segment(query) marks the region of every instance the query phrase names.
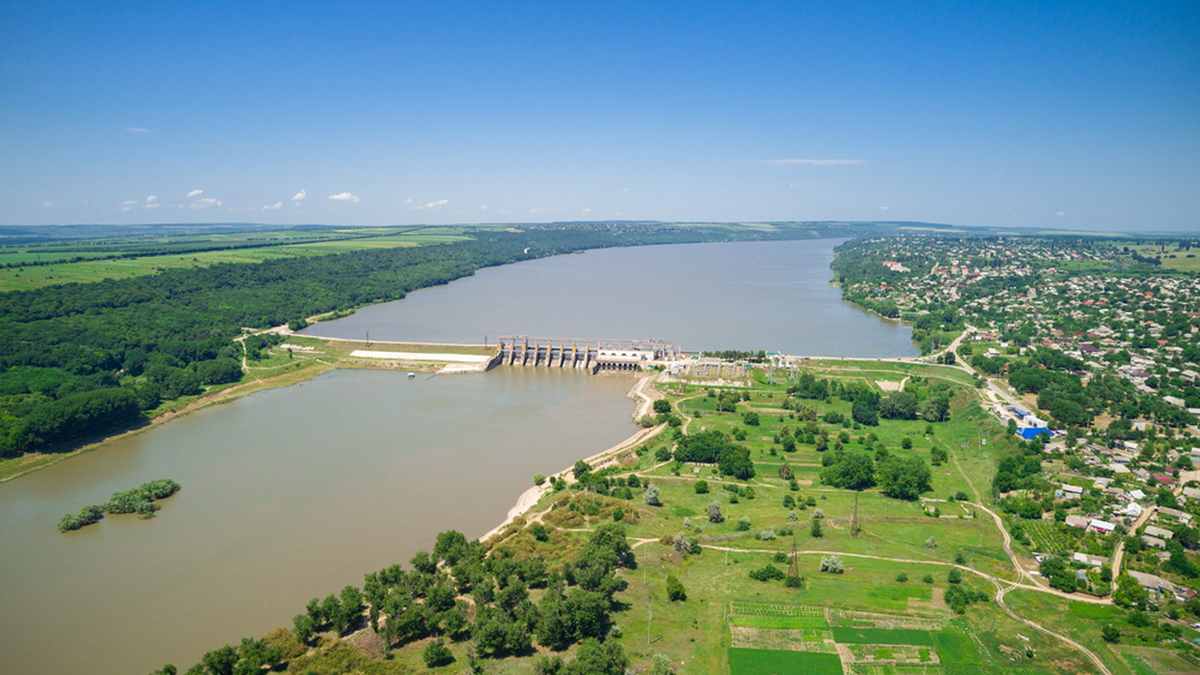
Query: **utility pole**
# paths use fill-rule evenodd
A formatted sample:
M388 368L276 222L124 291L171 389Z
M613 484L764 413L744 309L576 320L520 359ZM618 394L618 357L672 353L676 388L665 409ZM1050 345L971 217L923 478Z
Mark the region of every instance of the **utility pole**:
M795 532L793 529L792 538L792 549L787 574L789 579L797 579L796 588L800 587L798 582L800 577L798 569L798 555L796 545L796 537Z
M652 619L653 615L652 606L652 597L648 591L648 617L647 640L647 647L651 646L651 641Z
M860 531L860 527L858 517L858 506L859 494L856 490L855 495L855 499L852 514L850 529L851 536L856 537Z

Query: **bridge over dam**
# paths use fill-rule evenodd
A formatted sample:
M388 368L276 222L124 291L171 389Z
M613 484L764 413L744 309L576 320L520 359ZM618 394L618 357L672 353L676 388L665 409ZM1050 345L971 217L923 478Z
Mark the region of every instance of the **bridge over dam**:
M594 340L521 336L505 336L498 339L498 354L494 364L586 369L592 372L603 370L635 370L656 361L673 360L683 358L680 344L657 340Z

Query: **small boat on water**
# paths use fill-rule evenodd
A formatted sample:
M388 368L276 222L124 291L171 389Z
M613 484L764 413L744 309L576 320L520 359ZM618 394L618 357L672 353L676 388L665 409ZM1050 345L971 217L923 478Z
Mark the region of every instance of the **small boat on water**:
M409 380L410 379L415 379L416 375L416 373L414 372L409 372L407 376Z

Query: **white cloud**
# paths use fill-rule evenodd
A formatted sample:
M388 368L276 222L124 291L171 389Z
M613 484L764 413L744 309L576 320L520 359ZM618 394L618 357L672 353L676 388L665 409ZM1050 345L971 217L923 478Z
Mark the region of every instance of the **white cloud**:
M546 213L546 209L541 207L536 207L529 210L529 214L541 214Z
M1067 214L1063 211L1057 211L1055 215L1059 217L1065 217L1066 215Z
M200 189L195 189L188 192L187 195L188 198L193 198L198 196L204 193L204 190Z
M42 206L45 208L52 207L54 203L51 201L45 201L47 202L43 202Z
M592 210L590 207L586 207L582 209L582 213L583 213L587 214L592 212Z
M439 208L448 204L448 199L444 199L423 203L417 202L411 199L406 199L402 206L410 210L417 210L434 209Z
M121 202L122 207L123 206L130 206L138 204L138 200L125 200Z
M857 159L771 159L769 160L760 160L760 164L778 166L792 166L797 165L820 166L850 165L865 164L867 160Z
M330 200L351 202L356 203L360 201L360 197L356 196L349 192L344 192L328 196Z
M277 210L282 207L283 203L282 201L275 203L271 205L266 205L260 208L263 210Z
M886 211L890 209L890 207L888 206L879 206L880 210L882 210Z
M488 204L481 204L479 208L483 211L488 211L490 208Z
M145 200L147 204L153 203L158 201L158 197L155 195L150 195Z
M144 204L142 208L147 209L153 209L160 208L162 204L156 203L146 203L148 204Z
M291 199L293 201L300 201L306 199L307 195L306 190L302 189L294 195Z
M145 128L131 127L123 127L124 131L135 133L151 133L151 130Z
M185 208L196 210L197 209L203 209L222 206L222 202L214 198L200 198L202 199L197 199L188 204Z

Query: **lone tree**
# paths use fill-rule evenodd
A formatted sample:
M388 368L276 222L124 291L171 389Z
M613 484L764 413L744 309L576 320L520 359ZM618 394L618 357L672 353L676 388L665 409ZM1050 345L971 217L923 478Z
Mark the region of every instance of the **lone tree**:
M660 506L661 502L659 498L659 489L656 485L650 484L643 494L643 500L646 505L655 506Z
M666 581L666 590L669 601L686 601L686 592L681 582L672 574L668 574Z
M707 506L707 516L710 522L715 523L720 523L724 521L724 517L722 513L720 501L715 500Z

